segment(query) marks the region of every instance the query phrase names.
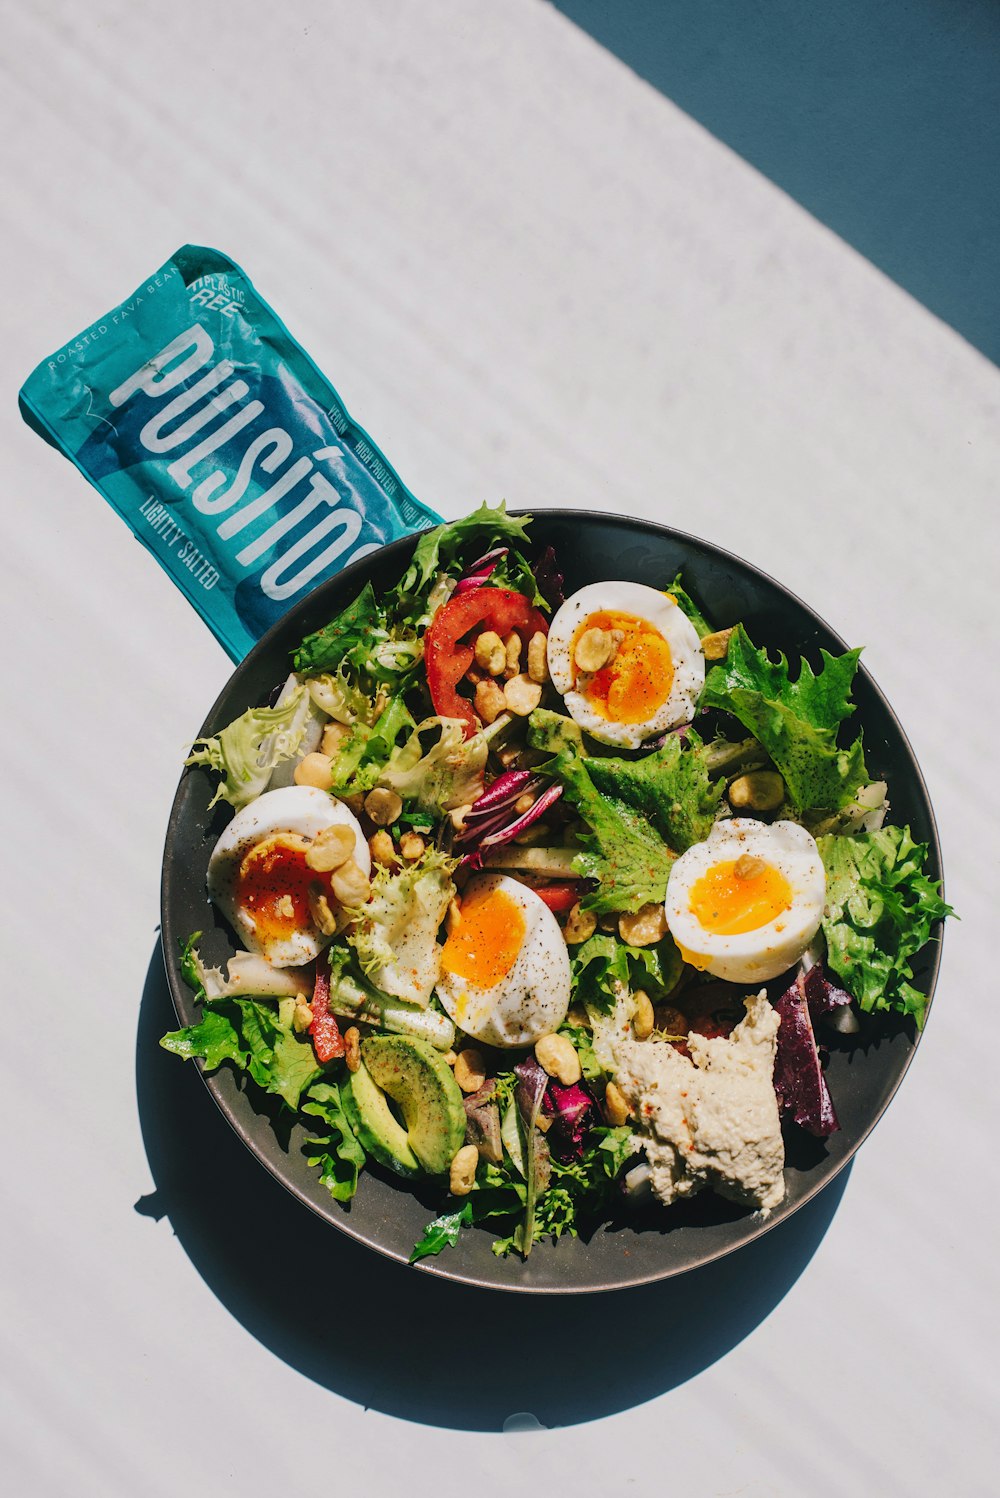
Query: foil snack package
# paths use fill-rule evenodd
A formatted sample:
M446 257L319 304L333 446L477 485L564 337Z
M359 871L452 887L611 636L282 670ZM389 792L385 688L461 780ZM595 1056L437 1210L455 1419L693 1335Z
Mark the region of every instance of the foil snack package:
M334 572L401 535L437 522L439 517L411 495L375 444L350 418L338 394L236 264L215 250L186 245L125 301L39 365L19 392L22 415L29 424L70 459L111 504L198 610L233 659L238 661L293 603Z

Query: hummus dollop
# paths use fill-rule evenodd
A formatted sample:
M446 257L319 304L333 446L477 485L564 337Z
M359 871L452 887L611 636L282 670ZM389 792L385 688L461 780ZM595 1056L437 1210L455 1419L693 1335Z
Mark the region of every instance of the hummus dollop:
M779 1017L763 992L745 999L745 1015L728 1038L708 1038L692 1033L687 1040L690 1060L665 1040L621 1041L615 1049L616 1084L633 1110L636 1137L645 1148L654 1194L667 1205L708 1187L727 1198L768 1212L784 1200L784 1150L777 1103L772 1081Z

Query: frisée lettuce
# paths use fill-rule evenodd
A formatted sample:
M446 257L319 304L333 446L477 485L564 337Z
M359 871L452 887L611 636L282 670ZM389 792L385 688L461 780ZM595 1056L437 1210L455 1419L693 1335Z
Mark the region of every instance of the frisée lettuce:
M932 926L954 912L941 896L941 886L924 872L928 845L915 843L908 827L887 827L854 836L826 835L817 841L827 874L827 910L823 920L828 965L866 1012L896 1010L913 1017L919 1027L923 1026L928 998L914 986L911 960L930 938Z
M203 765L217 772L221 776L210 806L223 799L238 810L247 805L266 789L272 773L280 761L294 757L304 734L310 708L310 698L304 687L300 686L290 693L283 704L275 707L250 708L215 736L195 741L185 763L189 765Z

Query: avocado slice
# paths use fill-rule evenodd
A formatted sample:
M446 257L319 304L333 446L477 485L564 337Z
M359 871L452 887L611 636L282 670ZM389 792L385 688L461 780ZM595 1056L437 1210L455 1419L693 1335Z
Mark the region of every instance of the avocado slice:
M370 1078L396 1102L405 1117L407 1144L424 1169L433 1174L447 1173L454 1155L465 1141L466 1118L462 1094L447 1063L440 1052L428 1042L407 1036L382 1035L367 1037L361 1044L361 1056Z
M529 714L527 740L531 748L557 754L566 749L578 752L583 751L583 736L579 726L572 718L548 709L536 708Z
M407 1131L398 1121L390 1108L384 1092L375 1084L363 1063L357 1072L351 1073L341 1089L342 1106L362 1148L377 1161L400 1175L412 1176L420 1173L421 1165L408 1141Z

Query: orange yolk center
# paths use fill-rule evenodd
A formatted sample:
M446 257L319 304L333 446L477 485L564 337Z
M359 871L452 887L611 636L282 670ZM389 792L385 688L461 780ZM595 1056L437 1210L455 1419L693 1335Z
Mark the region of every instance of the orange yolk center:
M257 936L265 944L286 939L296 931L311 929L314 925L310 910L309 891L311 885L319 887L324 895L330 896L329 878L309 868L304 858L309 842L295 833L267 837L252 847L243 858L239 872L236 891L237 902L253 919Z
M591 676L582 687L576 686L601 716L610 721L626 724L639 723L650 719L669 697L674 677L674 669L670 648L665 638L653 625L640 617L616 611L600 611L590 615L581 622L574 634L571 646L571 659L575 659L576 642L585 630L596 628L620 633L623 637L610 661Z
M482 988L493 988L503 979L513 966L523 946L526 930L524 913L516 901L501 888L465 900L461 906L461 920L446 941L441 958L443 970Z
M737 935L763 927L791 908L793 902L792 887L779 870L761 860L754 859L752 872L737 873L739 860L718 863L710 868L690 889L690 907L702 928L719 936Z

